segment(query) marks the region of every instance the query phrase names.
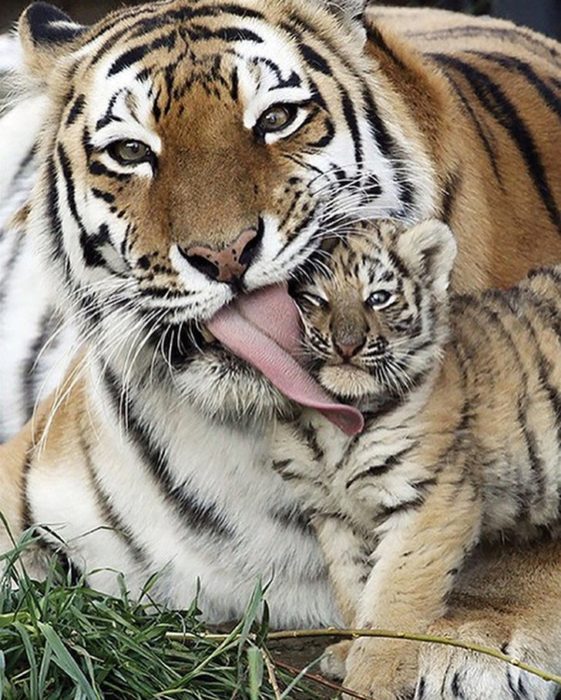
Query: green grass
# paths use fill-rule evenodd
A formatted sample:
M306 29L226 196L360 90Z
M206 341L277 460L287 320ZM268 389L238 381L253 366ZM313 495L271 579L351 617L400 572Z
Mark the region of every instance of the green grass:
M120 598L108 597L90 589L81 581L74 584L58 562L53 561L47 579L39 584L15 568L20 548L28 545L33 536L28 532L22 545L7 558L3 557L2 565L9 561L6 573L0 580L0 699L67 700L182 698L209 700L263 700L285 698L312 700L318 697L314 689L299 679L295 680L277 667L266 649L267 610L262 591L257 588L242 621L224 641L213 641L201 637L206 630L195 601L189 610L181 612L167 610L151 602L149 582L140 602L130 600L124 588ZM185 643L169 640L168 632L195 634L196 638ZM274 677L279 689L273 691L270 676Z

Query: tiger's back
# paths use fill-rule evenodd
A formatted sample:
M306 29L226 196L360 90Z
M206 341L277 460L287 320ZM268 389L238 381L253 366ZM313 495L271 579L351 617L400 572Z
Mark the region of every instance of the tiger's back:
M560 260L561 222L561 164L556 156L561 125L561 45L554 40L503 20L465 15L445 11L408 8L370 7L366 14L371 23L369 51L399 88L408 107L417 117L417 122L431 148L443 197L440 209L433 212L450 225L460 244L454 286L463 292L475 288L506 287L519 281L528 270ZM410 56L411 46L418 51L417 66ZM427 80L433 91L427 91Z

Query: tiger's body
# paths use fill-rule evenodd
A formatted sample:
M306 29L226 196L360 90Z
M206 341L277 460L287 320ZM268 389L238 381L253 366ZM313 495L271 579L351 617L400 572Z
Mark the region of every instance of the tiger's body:
M2 505L16 534L34 521L47 524L67 538L69 558L88 571L117 564L137 589L145 575L164 567L159 596L174 605L186 604L200 578L204 613L216 620L239 615L257 576L274 576L269 595L275 625L329 623L337 620L317 542L279 476L268 468L277 412L287 408L261 377L206 340L199 326L239 293L284 280L316 250L322 235L354 219L395 215L410 223L439 214L454 226L460 249L454 286L463 290L511 284L531 267L556 260L561 253L557 203L561 197L561 164L554 157L560 130L557 96L561 70L557 44L507 23L439 13L372 8L366 12L367 41L363 47L360 25L319 2L240 0L236 3L177 0L121 10L88 30L41 5L21 20L24 60L41 95L25 101L2 119L0 194L8 209L8 191L26 193L25 234L5 229L0 241L2 267L0 431L5 439L17 433L36 401L58 385L53 404L44 406L27 428L2 446ZM146 145L144 162L118 164L112 143L129 139ZM275 104L288 105L286 129L272 133L263 118ZM473 52L499 36L501 56L483 57ZM60 320L64 330L40 357L38 350ZM251 236L243 261L231 250ZM97 580L110 591L114 586L107 571ZM225 249L238 267L223 267ZM25 173L30 158L34 159L29 187ZM244 277L220 281L242 268Z
M352 438L337 434L323 417L313 414L300 418L301 443L297 452L290 449L299 443L292 428L278 446L278 467L314 518L348 626L423 632L444 614L446 602L470 554L480 542L539 540L547 530L559 536L561 504L561 437L557 418L561 401L561 268L540 269L512 289L446 299L455 252L452 232L438 221L428 221L408 230L389 222L360 231L361 235L340 243L320 270L295 289L303 314L306 350L312 370L329 390L360 405L368 417L363 435ZM413 692L417 681L416 646L377 640L361 640L352 645L345 685L357 692L383 700Z

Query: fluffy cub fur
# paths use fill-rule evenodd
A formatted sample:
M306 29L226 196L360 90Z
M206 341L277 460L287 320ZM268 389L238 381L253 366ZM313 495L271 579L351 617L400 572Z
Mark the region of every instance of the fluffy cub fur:
M445 613L446 603L468 554L480 541L501 538L534 539L546 529L557 530L561 503L561 367L557 359L561 354L561 269L540 269L510 291L448 298L447 289L457 247L448 226L433 220L404 231L390 222L372 226L346 241L340 241L314 273L293 289L301 310L310 365L322 384L337 396L355 401L366 413L367 428L359 438L347 439L316 415L307 415L300 426L300 453L287 455L294 434L280 444L278 468L292 483L314 517L343 613L349 625L422 632ZM347 661L347 687L382 700L415 690L417 646L396 642L361 639L353 643Z

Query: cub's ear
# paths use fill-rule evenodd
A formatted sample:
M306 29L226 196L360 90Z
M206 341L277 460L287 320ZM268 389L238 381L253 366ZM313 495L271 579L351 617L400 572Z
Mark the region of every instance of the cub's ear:
M56 62L70 51L79 37L86 31L86 27L76 23L59 9L49 4L41 2L37 2L30 5L21 15L18 24L18 32L26 65L34 77L46 81L49 71L53 69Z
M442 296L446 293L457 252L457 245L451 229L443 222L436 220L427 220L407 230L399 235L397 239L397 252L407 265L415 271L420 277L428 282L432 282L433 289Z

